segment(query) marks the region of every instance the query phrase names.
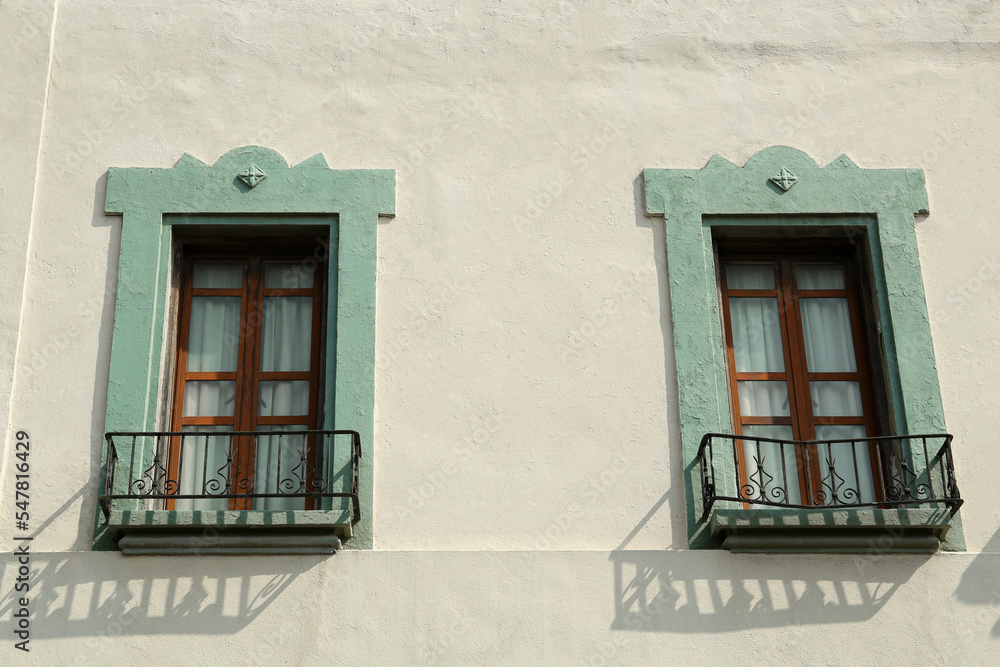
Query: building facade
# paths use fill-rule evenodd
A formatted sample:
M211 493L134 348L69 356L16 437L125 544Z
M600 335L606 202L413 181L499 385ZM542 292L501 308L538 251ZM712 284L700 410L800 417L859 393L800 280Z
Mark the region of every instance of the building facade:
M0 410L5 424L0 530L3 664L615 664L771 661L792 663L991 664L1000 644L1000 513L992 505L1000 415L1000 265L996 245L999 9L991 2L786 5L588 2L391 6L374 3L86 3L63 0L11 0L0 5L4 66L0 126L6 169L0 188Z

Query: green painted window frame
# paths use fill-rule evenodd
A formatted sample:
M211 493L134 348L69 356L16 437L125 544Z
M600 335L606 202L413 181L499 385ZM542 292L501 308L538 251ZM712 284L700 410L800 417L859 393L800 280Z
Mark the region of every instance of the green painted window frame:
M155 431L161 410L161 378L166 371L165 341L169 302L169 274L175 225L232 225L235 233L256 226L328 226L330 246L326 331L324 429L350 429L360 432L362 444L360 484L362 519L352 527L348 548L372 548L375 323L376 301L376 243L378 218L395 213L395 170L332 170L319 154L291 168L279 153L257 145L232 149L210 166L185 153L172 168L109 168L104 212L123 216L105 431ZM206 524L260 525L270 523L265 512L251 510L242 512L211 512ZM109 527L98 510L92 547L96 550L115 549ZM191 521L201 526L199 517L179 517L179 512L158 511L141 520L165 523ZM281 521L308 524L321 512L301 510ZM252 166L267 176L251 185L239 176ZM319 522L343 522L344 518L319 518ZM102 476L106 453L102 445ZM138 453L151 458L152 451Z
M708 432L733 432L712 230L727 225L758 228L766 234L779 227L797 227L798 231L835 227L863 227L867 236L888 384L897 435L945 432L945 423L921 273L915 229L915 215L929 213L924 176L922 169L861 169L844 154L822 168L802 150L774 145L756 152L742 168L715 154L703 169L644 169L646 215L664 217L687 512L688 540L690 548L714 547L710 526L702 521L701 484L696 461L701 438ZM904 526L926 521L929 510L736 510L715 512L725 522L745 521L788 526L816 524L817 513L835 514L840 525ZM942 549L965 550L960 514L950 519ZM796 178L787 189L773 179L785 170Z

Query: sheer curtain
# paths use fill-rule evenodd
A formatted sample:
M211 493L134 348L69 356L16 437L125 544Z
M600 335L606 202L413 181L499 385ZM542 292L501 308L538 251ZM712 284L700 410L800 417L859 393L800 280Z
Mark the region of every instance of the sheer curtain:
M848 304L846 298L800 298L800 307L808 370L812 372L835 372L856 373L857 369ZM833 503L832 493L836 490L839 502L875 502L875 492L873 475L867 444L838 443L818 446L820 476L824 482L824 504ZM818 417L863 416L859 381L812 380L810 384L813 414ZM859 439L868 437L864 425L817 425L815 429L816 440Z
M743 446L749 487L747 497L793 504L802 504L795 450L794 446L775 443L744 441ZM752 437L760 437L784 440L793 440L793 433L791 425L743 425L742 430L744 435Z
M192 296L186 370L197 372L233 372L237 369L240 329L241 298L237 296ZM219 494L227 492L226 486L231 473L228 461L232 444L230 436L186 435L181 437L179 494ZM183 416L234 416L236 383L228 380L198 380L185 382L183 408ZM193 268L193 287L237 289L242 286L244 266L237 264L196 264ZM187 500L176 500L175 508L181 510L225 510L230 502L225 499L209 499ZM233 430L231 426L183 426L181 431L205 433Z
M243 458L230 453L234 444L231 437L209 435L213 432L235 430L233 425L183 426L182 431L199 433L181 437L179 494L264 493L297 493L308 489L311 462L307 456L306 436L290 433L306 429L309 411L310 381L299 379L272 379L259 381L257 417L302 416L302 424L258 425L258 431L283 431L290 435L257 436L254 471L234 469L230 461ZM240 340L248 332L240 330L241 298L236 296L192 296L186 370L194 372L236 372ZM264 296L262 304L260 372L309 372L311 367L312 319L312 296ZM184 383L183 416L203 416L235 417L236 382L231 380L195 380ZM243 265L195 264L193 287L237 289L243 285ZM312 273L287 271L287 265L265 265L264 288L312 288ZM304 509L306 499L298 498L256 499L253 508L275 510ZM229 507L228 499L176 500L175 509L223 510ZM254 488L226 488L228 479L249 479L252 471Z
M739 373L785 372L784 349L779 321L781 315L777 297L730 297L729 305L734 351L735 370ZM841 297L800 297L799 302L808 372L857 373L857 368L848 300ZM786 501L792 504L810 504L818 498L802 500L794 448L773 443L743 442L748 485L745 491L750 497L778 501ZM873 502L875 498L873 477L867 446L843 444L817 446L819 459L813 468L827 484L838 485L839 502ZM818 417L863 416L859 381L854 380L811 380L810 385L813 416ZM787 381L739 380L736 384L741 416L790 417ZM845 290L846 284L843 267L838 265L800 265L795 267L796 286L801 290ZM728 264L725 269L728 289L776 289L775 265ZM816 440L863 438L867 435L863 425L816 425ZM746 436L791 440L794 433L790 425L743 425L742 432ZM824 503L832 503L832 487L827 485ZM859 496L844 495L848 489L854 490Z
M312 331L312 297L302 296L264 296L260 368L261 372L278 371L307 372L311 369ZM302 435L282 435L258 436L255 471L255 483L260 493L297 493L310 490L310 473L313 462L309 456L306 437ZM304 422L309 412L310 383L306 380L263 380L259 384L258 416L303 416ZM289 265L272 264L265 267L264 288L311 288L313 279L312 273L300 271ZM305 498L269 498L254 501L254 509L277 510L305 509ZM306 430L307 424L290 425L260 425L257 430L290 432Z
M737 372L785 372L784 350L780 326L778 301L776 297L734 297L729 300L730 318L733 331L734 359ZM742 445L747 478L743 494L750 498L797 504L801 503L794 447L745 440ZM790 416L787 381L754 380L737 382L740 415L786 417ZM733 265L726 266L727 286L731 289L776 289L774 265ZM793 434L791 425L743 425L742 431L745 436L792 440Z
M857 373L857 367L848 300L844 298L822 297L802 297L799 301L808 371L813 372L828 372ZM837 490L840 502L875 502L875 493L871 462L867 445L843 443L818 446L820 476L826 482L824 503L832 503L832 491ZM859 381L812 380L810 386L813 413L815 417L864 416ZM797 266L796 281L799 289L846 289L845 277L842 266ZM864 425L816 425L815 433L816 440L859 439L868 437Z

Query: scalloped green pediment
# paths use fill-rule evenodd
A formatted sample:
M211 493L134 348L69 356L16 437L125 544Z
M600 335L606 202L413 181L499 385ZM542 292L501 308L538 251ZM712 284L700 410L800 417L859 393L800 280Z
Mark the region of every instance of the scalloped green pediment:
M229 150L211 166L187 153L171 168L109 168L105 212L109 214L120 214L130 210L157 210L175 213L197 212L260 213L336 213L347 208L373 211L378 215L392 216L395 211L395 172L391 170L331 170L321 153L291 167L277 151L259 146L246 146Z
M885 210L907 210L912 214L929 212L923 173L921 169L861 169L844 154L822 167L805 152L786 146L771 146L753 154L742 168L715 154L701 170L644 169L647 211L651 215L663 215L679 206L694 207L709 215L808 213L874 213ZM786 188L789 179L779 179L783 172L791 175L795 180Z

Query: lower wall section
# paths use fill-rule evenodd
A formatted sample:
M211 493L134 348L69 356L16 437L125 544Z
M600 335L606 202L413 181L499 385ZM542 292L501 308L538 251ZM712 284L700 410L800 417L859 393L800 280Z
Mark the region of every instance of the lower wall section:
M30 614L30 653L19 654L11 630L0 635L0 656L17 655L18 665L210 664L269 665L549 664L564 665L673 664L991 664L1000 650L1000 554L782 556L703 551L513 551L507 552L343 551L331 556L153 557L127 558L112 552L35 553L2 559L2 627L10 628L25 596ZM24 567L28 568L29 591L14 592Z

